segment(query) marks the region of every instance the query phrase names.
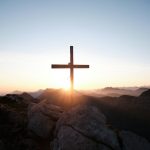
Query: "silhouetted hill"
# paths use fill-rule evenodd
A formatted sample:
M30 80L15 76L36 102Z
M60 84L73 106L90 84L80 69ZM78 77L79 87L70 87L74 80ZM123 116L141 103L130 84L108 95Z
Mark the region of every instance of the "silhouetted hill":
M25 100L22 96L15 94L7 94L7 95L0 97L0 104L1 104L6 107L12 110L14 110L20 113L20 112L24 112L25 109L27 109L28 101Z
M150 88L140 88L136 89L137 94L138 93L142 93L141 94L149 89ZM139 96L140 96L140 95L139 94Z
M135 88L137 89L133 88L120 88L106 87L107 88L93 90L83 91L81 92L87 95L99 97L111 96L112 97L118 97L122 95L125 95L138 96L145 91L149 89L147 88Z
M118 87L119 88L109 87L104 87L106 88L91 90L81 90L80 92L83 94L90 95L88 96L102 97L109 96L114 97L118 97L122 95L140 96L143 92L149 89L148 87L139 87L141 88L133 87L128 87L124 88ZM28 92L33 98L37 98L44 92L48 90L57 90L55 89L42 89L32 92ZM20 94L24 92L20 91L17 91L19 90L12 92L12 94Z
M37 97L42 99L44 96L44 98L47 97L52 97L60 95L62 93L62 89L45 89L39 96L40 97Z
M0 99L0 104L4 105L5 106L10 109L17 111L22 112L27 109L28 105L34 102L36 102L36 99L35 99L30 95L27 93L23 93L21 94L8 94L4 96L1 96Z
M52 104L57 105L63 107L70 107L70 102L71 103L72 103L71 105L75 105L81 103L81 102L83 103L84 96L79 92L78 91L74 91L74 99L72 102L70 99L70 93L65 91L66 90L60 89L47 89L45 90L44 90L42 94L37 98L40 100L47 100Z
M39 95L38 99L42 100L46 100L45 99L50 101L52 103L57 105L61 105L63 101L69 97L66 98L66 96L67 96L65 91L61 89L47 89L43 91L41 95Z
M24 92L17 90L15 91L14 91L10 94L20 94Z
M140 95L141 98L150 98L150 89L147 90Z
M33 97L29 94L25 92L19 95L19 96L23 98L26 103L33 102L35 101Z
M33 92L29 92L30 95L35 98L37 98L46 90L41 89L40 90Z

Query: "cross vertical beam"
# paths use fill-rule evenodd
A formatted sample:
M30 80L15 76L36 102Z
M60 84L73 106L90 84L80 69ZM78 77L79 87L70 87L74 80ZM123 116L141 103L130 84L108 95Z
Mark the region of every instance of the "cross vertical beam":
M71 90L70 93L71 91L71 98L73 96L74 82L74 70L73 63L74 65L73 52L73 46L70 46L70 78L71 86L70 84L71 88L70 86Z

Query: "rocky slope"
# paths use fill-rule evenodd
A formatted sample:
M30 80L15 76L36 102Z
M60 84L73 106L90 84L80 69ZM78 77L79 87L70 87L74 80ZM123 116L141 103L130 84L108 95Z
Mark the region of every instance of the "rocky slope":
M7 150L14 149L18 150L23 149L31 149L37 147L38 149L38 146L33 138L31 138L30 133L27 129L26 127L28 123L27 114L27 110L28 104L23 97L19 96L20 95L10 94L12 95L7 95L3 97L0 98L0 146L1 150Z
M150 148L150 144L146 139L135 134L129 131L119 131L108 126L107 123L105 116L95 107L91 106L81 106L83 105L72 108L69 112L64 112L58 121L56 125L55 134L54 138L55 137L51 143L51 149L56 150L71 150L69 149L76 150L144 150L149 150Z
M24 93L19 95L13 94L0 97L0 150L13 150L11 149L20 150L71 150L69 149L76 150L150 150L150 145L149 141L145 138L123 128L118 128L111 119L112 117L116 123L117 121L114 115L114 108L120 107L120 109L124 109L120 105L120 101L115 99L115 104L110 101L104 103L103 99L96 101L90 97L86 97L87 101L81 104L77 104L68 110L64 110L64 107L56 105L54 102L54 98L58 97L56 93L52 93L52 101L50 96L48 100L44 94L44 99L36 100L26 93ZM139 98L124 96L120 97L119 100L122 100L124 104L140 101L141 104L148 101L149 99L146 92L144 95L144 101L142 94ZM122 121L119 117L118 123ZM48 97L50 95L48 90ZM59 96L59 102L61 99Z

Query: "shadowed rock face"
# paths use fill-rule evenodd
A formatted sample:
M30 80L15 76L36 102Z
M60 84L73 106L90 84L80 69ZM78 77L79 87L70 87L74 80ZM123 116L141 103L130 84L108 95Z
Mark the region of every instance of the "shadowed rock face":
M58 121L56 127L55 134L55 138L51 144L51 148L54 150L71 150L69 149L76 150L84 149L89 150L129 150L132 148L138 150L142 150L143 144L145 149L145 150L149 150L150 148L150 143L145 139L134 134L133 133L124 131L116 132L108 127L107 127L106 123L106 119L104 115L95 107L91 106L79 106L75 107L69 111L64 113ZM135 146L137 142L138 146ZM129 138L130 140L127 139ZM133 140L133 145L132 143Z
M26 127L27 123L27 119L25 115L24 116L25 112L23 114L22 112L20 113L17 112L12 109L2 105L0 105L0 141L0 150L8 150L13 149L18 150L22 149L23 150L31 150L33 149L38 150L38 145L34 139L30 136L28 131Z
M122 149L125 150L146 150L150 149L150 144L146 139L141 137L137 135L132 132L126 131L120 131L119 135L122 141Z
M77 131L71 127L70 127L65 126L61 127L58 133L58 137L60 138L54 140L52 144L52 146L51 144L53 150L59 150L57 149L66 150L94 150L98 149L101 150L111 150L111 149L104 145L97 142L93 140L88 137L87 137L81 133Z
M150 89L144 92L139 96L142 98L150 98Z

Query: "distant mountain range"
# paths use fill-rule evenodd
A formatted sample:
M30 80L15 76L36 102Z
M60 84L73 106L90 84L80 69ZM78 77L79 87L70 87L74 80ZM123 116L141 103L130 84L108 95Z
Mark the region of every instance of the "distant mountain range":
M122 87L115 88L113 87L106 87L101 89L87 90L82 90L78 91L77 89L77 91L83 94L90 95L88 96L102 97L109 96L114 97L118 97L122 95L125 95L138 96L142 93L150 88L150 87L124 87L126 88ZM49 91L55 91L60 90L58 91L63 91L63 89L58 89L49 88L45 89L41 89L33 92L28 92L32 97L37 98L45 92L47 91L51 92ZM16 91L12 92L12 94L20 94L24 92L21 91Z
M135 88L128 87L130 88L120 88L106 87L107 88L99 89L92 90L86 91L82 91L82 93L92 96L102 97L109 96L114 97L118 97L122 95L125 95L138 96L145 91L149 89L150 88L145 87Z
M43 93L44 89L43 90L41 89L33 92L28 92L28 95L29 93L32 97L37 98L38 97ZM10 94L21 94L26 92L15 90L17 91L14 91Z

